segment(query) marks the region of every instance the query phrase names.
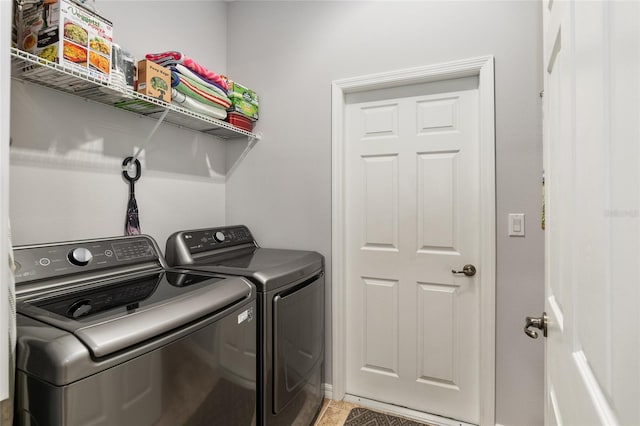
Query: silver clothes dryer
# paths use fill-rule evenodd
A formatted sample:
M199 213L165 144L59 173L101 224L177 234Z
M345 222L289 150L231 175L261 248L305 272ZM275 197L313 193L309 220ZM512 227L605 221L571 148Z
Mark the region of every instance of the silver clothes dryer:
M258 420L260 425L312 425L322 405L323 393L321 386L324 351L324 257L317 252L265 248L259 247L247 227L243 226L222 227L178 232L169 237L166 247L166 258L169 265L200 271L245 277L256 286L258 294Z

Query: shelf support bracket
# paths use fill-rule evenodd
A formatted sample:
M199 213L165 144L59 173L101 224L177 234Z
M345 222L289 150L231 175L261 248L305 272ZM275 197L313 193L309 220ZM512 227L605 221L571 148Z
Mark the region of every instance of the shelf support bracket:
M133 156L132 162L138 159L140 154L147 146L156 132L159 127L162 123L166 117L170 109L165 109L161 116L158 118L156 123L144 142L137 150Z
M255 137L247 137L248 141L247 145L244 150L238 158L233 165L228 171L225 179L228 180L242 161L246 157L248 153L258 141L262 139L262 134L258 133Z

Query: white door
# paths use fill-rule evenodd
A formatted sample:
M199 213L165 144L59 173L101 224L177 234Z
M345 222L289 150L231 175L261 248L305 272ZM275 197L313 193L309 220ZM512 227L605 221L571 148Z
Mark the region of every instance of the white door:
M479 265L479 197L478 100L477 77L456 83L451 81L426 84L410 90L400 88L348 95L345 116L346 161L345 165L346 303L347 309L346 390L349 394L475 423L479 423L479 275L452 274L466 264Z
M548 338L546 342L546 393L545 416L546 424L585 425L640 424L640 281L637 271L640 253L640 2L569 2L543 1L544 35L544 140L546 187L546 295L545 308L548 315Z

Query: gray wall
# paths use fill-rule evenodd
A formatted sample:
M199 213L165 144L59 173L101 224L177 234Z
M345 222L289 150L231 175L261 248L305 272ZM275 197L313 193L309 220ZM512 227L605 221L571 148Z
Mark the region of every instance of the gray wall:
M22 244L119 235L123 234L128 187L120 175L120 163L143 143L156 121L77 98L15 81L12 87L10 212L14 244ZM153 138L143 159L143 175L136 187L142 231L155 237L162 248L170 232L189 227L202 227L225 223L225 143L213 137L163 124ZM226 4L222 2L113 1L99 0L97 6L101 13L114 22L114 41L130 51L139 59L146 53L180 49L215 72L226 72ZM173 32L168 26L178 7L189 12L188 24Z
M539 228L542 159L540 98L541 82L541 37L540 4L536 2L230 2L228 9L228 71L236 80L257 90L261 98L261 117L257 130L264 132L264 139L255 146L227 182L227 223L246 223L264 246L316 249L327 257L330 278L331 260L331 80L491 54L495 55L496 109L498 266L497 299L497 372L496 421L501 424L543 424L543 342L528 339L522 332L524 315L539 314L543 308L543 233ZM507 238L507 216L509 212L525 213L527 218L527 238ZM331 344L327 334L327 381L331 382ZM242 146L239 142L230 146L227 155L236 155ZM331 309L329 305L327 311L329 331ZM327 300L331 300L330 286L327 290Z
M143 232L153 235L162 245L168 234L177 229L223 223L247 223L264 246L315 249L327 256L330 277L331 213L330 82L335 79L490 54L496 57L497 205L498 244L497 321L497 422L503 424L542 424L543 344L522 334L523 316L540 313L543 308L543 234L539 229L541 150L539 91L541 87L540 19L538 2L255 2L218 3L214 2L124 1L98 0L98 8L113 21L116 41L136 55L175 48L183 49L218 73L227 70L231 76L257 90L261 97L261 119L256 129L266 135L240 164L225 186L223 176L227 166L235 161L247 142L226 142L163 124L146 154L144 174L137 188ZM15 244L122 234L127 189L119 174L119 162L143 141L154 122L127 113L14 82L12 93L11 217ZM160 31L154 19L131 19L147 13L169 23L177 5L190 11L189 23L178 32ZM506 237L508 212L527 213L527 238ZM327 376L331 377L330 340L328 336Z

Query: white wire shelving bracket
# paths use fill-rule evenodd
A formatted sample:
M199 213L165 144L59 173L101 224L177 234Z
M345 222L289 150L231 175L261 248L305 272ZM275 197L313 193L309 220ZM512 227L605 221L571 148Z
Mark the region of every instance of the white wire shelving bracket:
M133 156L133 160L136 160L144 149L145 149L162 122L164 121L169 111L167 108L157 120L156 124L151 131L142 145L138 148Z
M226 179L228 180L239 165L244 159L248 154L255 144L261 139L262 135L258 133L256 138L248 138L248 142L247 145L236 161L234 163L231 168L230 167L226 174Z
M12 66L12 78L50 88L141 115L150 117L159 120L144 144L137 151L134 157L138 157L153 135L162 121L224 139L247 138L251 146L261 139L261 135L243 130L223 121L197 113L188 110L142 94L110 84L88 75L77 69L46 60L15 48L11 48Z

